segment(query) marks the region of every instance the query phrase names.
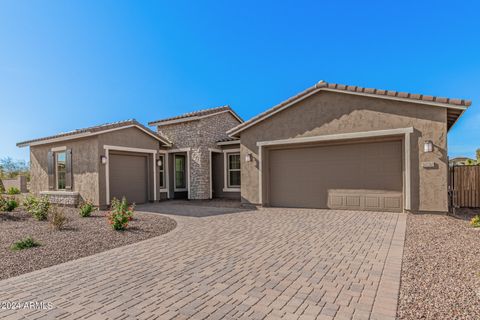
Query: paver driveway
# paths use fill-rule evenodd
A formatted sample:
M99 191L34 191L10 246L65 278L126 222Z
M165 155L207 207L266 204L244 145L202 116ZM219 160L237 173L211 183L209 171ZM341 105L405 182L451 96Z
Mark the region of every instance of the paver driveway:
M28 310L14 311L0 310L0 318L59 319L89 318L94 319L167 319L171 318L248 319L276 318L295 319L395 319L405 230L405 214L269 208L249 211L232 208L211 208L174 203L143 207L143 210L171 213L178 223L178 228L166 235L6 280L0 282L0 300L52 302L53 310Z

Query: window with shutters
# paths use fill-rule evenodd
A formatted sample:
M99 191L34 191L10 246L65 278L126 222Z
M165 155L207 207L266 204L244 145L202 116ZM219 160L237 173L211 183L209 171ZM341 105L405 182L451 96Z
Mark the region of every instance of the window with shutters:
M58 152L56 153L55 154L55 167L56 185L56 189L59 190L65 190L66 186L66 152Z

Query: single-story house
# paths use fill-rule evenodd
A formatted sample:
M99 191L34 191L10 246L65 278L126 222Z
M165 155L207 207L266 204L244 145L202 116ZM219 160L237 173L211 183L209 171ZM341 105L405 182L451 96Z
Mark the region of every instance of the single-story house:
M150 122L150 126L156 127L156 132L133 120L103 125L18 143L19 147L30 146L31 162L31 192L50 196L52 201L70 204L88 200L101 207L108 206L112 198L126 197L131 202L140 203L180 198L195 199L227 198L241 200L245 205L387 211L448 211L447 176L448 165L447 150L447 132L472 102L466 100L453 99L401 92L341 85L320 81L315 85L245 122L228 105Z

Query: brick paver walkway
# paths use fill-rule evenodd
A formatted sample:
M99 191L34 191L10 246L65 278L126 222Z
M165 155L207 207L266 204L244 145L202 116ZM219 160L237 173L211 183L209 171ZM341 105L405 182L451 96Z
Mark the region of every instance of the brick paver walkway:
M0 282L0 301L27 301L52 302L53 310L28 310L14 311L0 310L0 319L18 319L23 316L29 319L205 319L394 319L396 314L405 228L405 214L319 210L267 208L254 211L244 211L236 209L208 208L178 204L155 205L159 212L181 214L171 216L178 221L178 228L166 235L9 279Z

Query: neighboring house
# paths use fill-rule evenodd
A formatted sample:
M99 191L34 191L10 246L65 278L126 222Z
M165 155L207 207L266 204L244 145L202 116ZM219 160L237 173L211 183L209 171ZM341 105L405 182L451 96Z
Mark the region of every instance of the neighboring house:
M176 198L203 199L226 197L241 200L246 205L391 211L447 211L447 172L448 166L446 136L448 131L471 103L469 101L334 84L321 81L314 86L245 122L228 106L204 110L148 123L158 129L156 133L133 120L75 131L66 134L23 142L17 145L31 147L32 193L47 194L55 201L63 202L89 199L99 206L107 206L112 198L125 195L131 201L138 203Z
M475 162L475 160L467 157L456 157L449 160L449 162L450 166L454 166L467 165L468 162Z

